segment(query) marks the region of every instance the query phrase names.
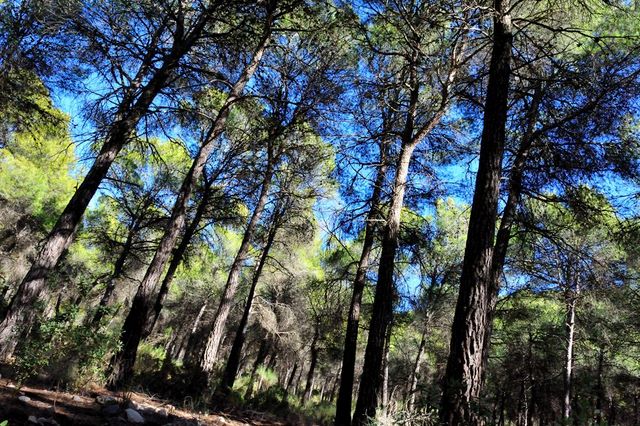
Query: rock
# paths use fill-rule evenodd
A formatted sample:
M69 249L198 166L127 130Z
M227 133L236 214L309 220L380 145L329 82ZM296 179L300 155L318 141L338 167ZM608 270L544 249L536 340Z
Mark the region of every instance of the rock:
M42 417L44 418L38 418L37 423L40 425L46 426L47 425L55 426L59 426L59 424L56 420Z
M109 396L104 396L100 395L95 398L97 403L101 404L102 405L109 405L117 403L117 402L116 398Z
M7 385L8 388L12 388L14 389L17 387L13 384L11 383Z
M31 398L27 397L29 396L22 395L18 397L18 400L24 403L27 403L31 401Z
M73 401L78 402L83 402L83 398L79 397L81 396L76 395L75 394L72 398Z
M37 418L34 416L32 415L28 417L28 422L30 423L37 424L38 422Z
M161 417L165 417L164 418L168 417L168 413L167 409L163 408L159 408L155 410L155 414Z
M121 409L119 405L115 404L110 404L112 405L105 405L102 409L103 414L107 415L108 416L113 416L118 415L121 411Z
M145 421L143 417L135 410L131 408L127 408L125 411L127 418L127 420L131 423L144 423Z

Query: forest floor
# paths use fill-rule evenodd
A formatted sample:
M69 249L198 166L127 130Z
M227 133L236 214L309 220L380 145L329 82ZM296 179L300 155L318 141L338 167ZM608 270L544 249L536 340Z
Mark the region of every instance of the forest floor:
M41 387L23 386L19 387L5 379L0 379L0 426L6 419L9 426L22 425L122 425L140 423L151 425L173 425L177 426L216 425L232 426L249 425L261 426L291 424L265 413L250 411L234 413L200 414L179 409L167 402L142 394L133 392L116 393L100 388L77 394L46 389Z

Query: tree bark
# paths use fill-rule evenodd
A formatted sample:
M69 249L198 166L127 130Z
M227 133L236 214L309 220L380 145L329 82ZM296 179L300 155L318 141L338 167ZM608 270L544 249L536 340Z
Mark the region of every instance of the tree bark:
M233 344L224 370L220 387L220 391L222 395L226 396L230 394L234 384L239 368L242 350L244 345L246 335L246 331L254 297L256 288L277 232L277 227L274 223L271 228L268 235L266 243L263 249L258 263L256 267L245 305L242 317L237 329Z
M215 147L214 143L224 130L231 109L240 96L259 65L270 39L272 22L272 18L268 17L266 22L263 36L251 60L235 83L208 132L183 182L159 246L150 264L133 300L132 306L125 320L122 330L120 340L122 349L112 358L109 368L110 372L110 385L114 388L122 387L127 379L132 377L137 352L152 305L151 298L155 287L162 273L185 223L188 203L195 188L203 172L206 161Z
M340 386L336 406L335 425L349 425L351 421L351 415L357 346L358 331L362 297L366 282L366 275L375 238L375 221L380 217L379 206L387 168L386 143L380 145L379 165L370 201L370 209L367 215L363 245L353 285L353 290L347 323L340 379Z
M482 356L486 328L489 285L498 204L508 105L509 86L512 39L508 0L495 0L493 48L490 66L479 162L464 259L459 295L454 316L449 356L443 386L440 414L441 423L455 425L481 423L476 410L482 384Z

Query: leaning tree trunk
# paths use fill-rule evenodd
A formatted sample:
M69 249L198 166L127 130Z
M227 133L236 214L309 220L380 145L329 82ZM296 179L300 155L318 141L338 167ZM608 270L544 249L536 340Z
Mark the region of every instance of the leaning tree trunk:
M480 422L476 410L482 384L482 357L486 327L489 284L498 204L508 105L510 66L512 39L508 0L494 0L495 11L493 49L490 66L479 162L464 259L459 295L454 316L449 356L443 386L440 414L441 423L452 425L473 424Z
M363 425L375 416L383 381L382 372L386 336L390 331L390 326L392 319L393 302L395 295L393 278L396 252L398 244L398 237L400 226L400 216L403 204L410 161L416 143L404 143L398 160L394 182L392 200L382 243L382 250L379 263L378 278L374 300L363 369L353 421L354 425Z
M95 328L99 326L101 321L104 316L113 296L117 281L121 276L124 270L125 262L129 255L133 244L133 240L136 232L135 223L130 230L121 252L115 264L102 297L99 303L95 313L91 321L91 326Z
M387 168L386 161L386 144L382 143L380 147L380 161L370 201L370 209L367 215L364 238L361 255L353 285L353 290L346 330L343 357L340 378L340 385L336 407L335 425L347 425L351 423L351 415L353 391L357 346L358 330L362 297L366 281L366 276L375 235L375 220L380 217L379 206Z
M487 296L486 327L483 344L482 365L483 376L481 381L485 382L493 327L493 320L499 293L501 276L503 271L507 253L511 238L511 232L516 216L516 210L522 194L522 182L526 164L534 139L535 128L538 118L542 93L540 87L536 87L527 116L526 127L520 146L517 152L510 171L508 194L496 238L491 263L491 269Z
M211 194L212 188L208 183L203 196L198 205L195 215L185 230L180 243L173 253L170 263L164 277L154 304L152 313L145 326L143 337L149 336L154 329L163 307L171 286L175 274L183 259L188 247L197 231L203 216L207 209Z
M421 362L424 351L426 345L427 337L427 332L428 320L425 326L421 338L413 368L411 375L409 391L407 403L407 410L410 414L413 412L415 405L416 395Z
M206 162L215 146L215 142L224 129L232 107L241 95L244 89L256 70L269 43L271 31L271 20L270 17L265 25L265 30L261 40L251 60L233 86L229 94L207 134L183 182L173 208L171 217L166 225L164 234L159 245L133 300L132 306L125 320L120 337L121 349L112 359L110 365L110 386L117 388L124 385L126 379L132 377L134 365L138 348L152 305L152 294L170 256L186 220L188 203L195 188L203 172Z
M127 144L140 120L147 112L157 95L164 87L181 60L198 38L206 23L206 19L201 19L196 27L185 39L182 29L176 31L172 50L159 69L152 75L144 87L136 87L147 77L146 73L153 68L150 54L147 63L142 64L137 79L133 82L116 113L116 119L111 126L106 136L105 141L96 159L48 235L30 269L16 291L0 322L0 360L11 356L17 343L17 327L21 328L23 332L28 332L35 319L36 313L33 307L40 300L45 287L45 280L58 263L62 255L72 242L77 228L86 209L119 152Z
M216 361L226 323L240 279L241 270L249 250L252 238L260 218L263 212L268 199L268 194L273 174L273 168L272 159L269 158L259 197L249 222L246 227L240 247L232 264L230 270L217 311L216 312L211 330L208 337L205 349L199 362L200 369L205 373L210 373L213 369L214 365Z
M246 335L246 331L254 297L256 288L277 232L277 227L274 223L271 228L268 235L266 243L263 249L258 263L256 267L245 305L242 317L238 326L231 350L224 370L220 387L221 394L225 396L229 395L233 387L239 369L242 351L244 344Z

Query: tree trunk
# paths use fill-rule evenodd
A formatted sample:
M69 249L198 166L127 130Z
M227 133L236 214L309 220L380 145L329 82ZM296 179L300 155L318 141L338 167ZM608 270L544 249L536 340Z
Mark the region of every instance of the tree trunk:
M508 0L495 0L494 37L488 84L479 162L464 259L459 294L453 321L450 351L443 386L440 414L441 423L455 425L480 423L476 410L482 384L482 360L487 317L487 308L493 247L498 204L508 104L511 50L512 39Z
M171 286L171 284L176 272L182 261L190 243L197 231L208 205L212 189L210 184L208 183L203 196L199 203L195 214L192 220L185 230L180 243L174 252L154 304L153 311L150 317L147 321L143 335L143 338L149 336L152 332L156 324Z
M427 331L425 325L425 329L421 335L421 339L411 375L410 381L409 396L407 404L407 410L410 414L414 411L416 395L418 381L418 377L420 372L421 357L422 358L426 344Z
M573 357L575 326L575 314L578 290L576 288L576 294L570 291L567 296L566 307L567 308L566 315L565 333L566 342L565 363L563 371L563 380L564 388L562 408L562 415L565 422L571 415L571 403L573 368Z
M293 369L286 383L285 388L285 400L288 395L288 394L296 375L298 368L299 365L297 361L294 364Z
M310 400L312 393L313 386L314 380L315 369L317 364L319 352L319 348L317 347L317 343L319 339L319 329L317 324L315 329L314 336L311 344L310 353L311 353L310 366L307 375L305 390L301 401L303 405Z
M137 230L134 224L128 233L127 238L120 254L114 265L114 267L102 297L99 303L91 323L91 327L98 327L102 319L106 312L106 308L111 304L111 300L118 280L124 271L124 264L130 253L134 237Z
M393 276L400 224L400 217L403 205L409 167L412 154L416 146L416 143L404 143L398 160L394 182L392 199L388 218L384 233L375 294L363 369L353 421L353 425L363 425L375 416L382 385L382 370L386 337L392 320L393 306L395 295Z
M386 416L388 412L389 398L389 359L391 331L391 327L390 326L387 336L385 344L383 363L383 372L382 395L380 407L383 417L387 417Z
M132 306L125 320L122 330L120 340L122 349L112 357L110 365L110 385L115 388L122 387L127 379L131 378L139 344L152 306L151 297L185 223L188 203L195 188L203 172L206 161L215 147L214 143L224 130L231 109L241 95L246 85L258 67L269 41L271 29L271 19L268 19L262 39L252 58L231 90L206 136L183 182L161 241L133 300Z
M241 245L232 264L213 323L211 330L209 334L204 352L199 362L200 369L205 373L210 373L213 369L214 365L216 361L226 323L239 283L241 271L250 247L251 241L259 220L263 212L268 199L268 194L273 173L273 168L272 159L269 158L266 172L263 180L260 194L254 210L245 230Z
M606 396L604 390L603 378L604 364L604 357L605 351L604 347L601 347L599 352L597 374L597 393L595 406L596 414L596 420L597 424L601 424L603 420L603 413L604 401Z
M375 221L380 217L379 208L382 190L387 169L386 160L387 144L380 144L380 161L370 201L370 209L367 215L363 245L353 285L353 290L346 330L344 348L340 378L340 385L336 407L335 425L349 425L351 421L351 415L353 392L359 322L362 297L366 281L366 276L375 235Z
M72 242L77 228L86 209L119 152L129 141L138 123L147 112L156 96L163 88L183 57L190 49L204 27L205 21L198 25L187 39L183 40L183 34L176 33L172 50L162 65L150 78L145 86L141 88L133 87L145 77L148 70L154 69L149 62L142 64L139 73L140 79L133 83L120 105L100 151L91 167L48 235L30 269L20 284L9 305L3 313L0 324L0 360L11 356L17 343L17 327L28 333L37 313L34 307L40 299L45 287L45 280L58 263L62 255Z
M526 164L534 139L535 128L538 118L542 93L540 87L536 87L527 116L526 130L510 171L508 194L497 235L492 256L487 298L486 327L483 344L482 364L483 384L485 380L484 376L488 364L495 308L497 304L501 278L511 237L511 231L516 218L516 210L521 197L523 176Z
M239 368L242 350L244 345L246 334L246 330L256 288L277 232L277 226L272 225L268 235L266 243L263 249L258 263L256 267L245 305L242 317L237 329L232 347L224 370L220 387L220 391L224 396L229 395L233 387Z
M253 390L253 383L255 375L259 366L263 364L268 354L269 350L269 342L267 336L262 341L255 361L254 362L251 373L249 379L247 389L244 396L244 400L248 400L252 396Z

